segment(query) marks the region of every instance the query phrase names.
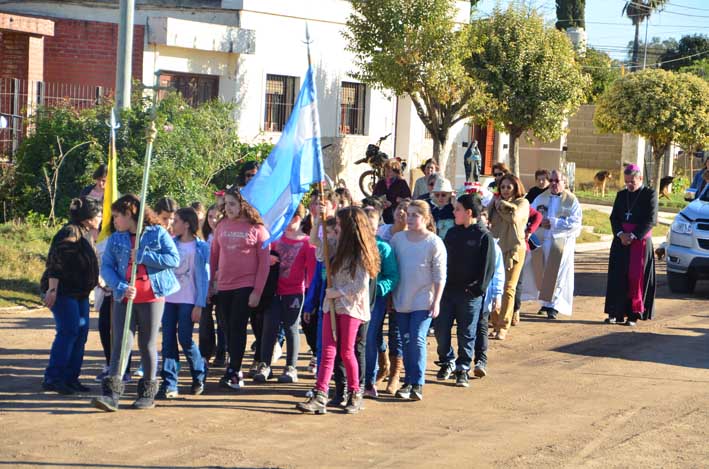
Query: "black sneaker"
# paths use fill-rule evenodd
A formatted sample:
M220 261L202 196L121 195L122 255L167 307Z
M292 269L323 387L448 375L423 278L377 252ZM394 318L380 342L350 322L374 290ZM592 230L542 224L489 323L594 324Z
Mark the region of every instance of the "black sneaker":
M411 391L411 396L410 396L412 400L419 401L423 400L423 386L421 385L413 385Z
M606 324L617 324L617 319L614 317L609 317L604 320L605 325Z
M91 391L91 388L82 384L82 383L77 380L74 382L68 383L67 386L70 389L74 390L74 392L81 393L87 393Z
M204 393L205 385L204 387L204 382L198 381L196 381L192 383L191 390L191 394L194 395L200 395Z
M558 311L554 309L550 308L546 310L547 314L547 318L551 320L556 320L558 315Z
M45 391L57 392L58 394L65 395L70 395L75 393L74 389L71 388L67 385L63 383L51 383L46 381L42 381L42 389Z
M624 324L625 326L634 327L637 325L636 321L628 319Z
M440 381L444 381L450 378L455 369L454 364L450 362L446 362L441 365L439 370L437 374L437 379Z
M456 386L459 387L468 387L469 385L469 378L468 371L466 370L460 370L455 372L456 380Z
M411 398L412 389L412 385L408 384L406 384L398 390L394 396L400 399L407 399L407 400Z

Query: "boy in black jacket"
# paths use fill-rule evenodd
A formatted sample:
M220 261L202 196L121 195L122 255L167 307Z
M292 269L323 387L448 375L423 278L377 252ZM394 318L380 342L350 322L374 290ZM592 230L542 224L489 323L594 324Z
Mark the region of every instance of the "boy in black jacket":
M438 380L446 380L455 372L457 386L468 387L468 374L474 354L477 325L485 292L494 274L495 258L494 241L492 236L483 225L478 222L482 207L480 200L476 195L466 194L458 198L454 211L456 225L448 231L444 240L448 255L447 266L447 278L441 303L440 315L437 320L436 335L440 369L437 375ZM454 320L457 324L458 354L457 359L451 344L451 330Z

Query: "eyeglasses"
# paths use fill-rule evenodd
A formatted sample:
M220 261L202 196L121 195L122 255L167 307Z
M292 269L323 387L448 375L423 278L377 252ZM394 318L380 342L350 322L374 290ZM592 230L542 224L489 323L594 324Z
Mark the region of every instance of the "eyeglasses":
M433 196L437 198L442 198L447 196L450 194L445 192L443 193L434 193Z
M560 179L549 179L549 182L552 183L559 183L560 181Z
M503 173L493 173L493 176L496 177L501 177L505 174Z

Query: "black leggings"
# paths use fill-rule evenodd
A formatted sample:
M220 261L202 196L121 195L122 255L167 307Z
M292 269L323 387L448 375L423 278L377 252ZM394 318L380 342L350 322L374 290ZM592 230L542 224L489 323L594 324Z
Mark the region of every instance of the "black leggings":
M215 296L208 299L207 306L203 308L199 323L199 345L200 353L205 360L209 360L214 356L223 359L225 356L226 347L225 342L225 328L220 308L215 307L217 297ZM216 322L216 333L213 311L216 310L217 321Z
M111 349L111 310L113 302L112 296L106 296L103 301L99 311L98 324L100 339L104 354L106 363L106 367L110 365ZM126 371L126 373L130 373L131 365L132 351L129 355Z
M226 340L229 353L229 363L227 369L227 375L240 372L246 347L247 335L247 326L252 308L248 307L248 299L253 290L252 286L238 289L218 292L218 306L221 310L225 321L226 331Z

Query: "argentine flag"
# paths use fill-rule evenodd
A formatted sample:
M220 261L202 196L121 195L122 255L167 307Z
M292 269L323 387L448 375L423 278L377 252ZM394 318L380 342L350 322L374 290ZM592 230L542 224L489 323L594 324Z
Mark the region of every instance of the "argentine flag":
M322 181L324 176L320 136L320 129L315 86L312 69L309 67L292 112L278 142L260 168L257 174L242 190L242 195L260 214L270 235L264 246L279 239L285 230L303 196L310 190L310 185Z

